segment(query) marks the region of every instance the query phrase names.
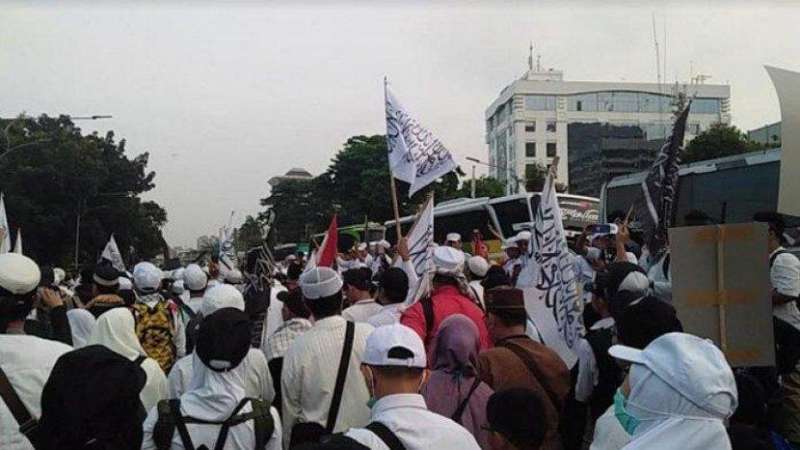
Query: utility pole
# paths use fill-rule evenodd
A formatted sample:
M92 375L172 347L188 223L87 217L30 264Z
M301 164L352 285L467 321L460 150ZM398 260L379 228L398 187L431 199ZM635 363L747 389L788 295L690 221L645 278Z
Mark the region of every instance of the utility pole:
M476 167L474 163L472 166L471 191L471 198L476 198Z

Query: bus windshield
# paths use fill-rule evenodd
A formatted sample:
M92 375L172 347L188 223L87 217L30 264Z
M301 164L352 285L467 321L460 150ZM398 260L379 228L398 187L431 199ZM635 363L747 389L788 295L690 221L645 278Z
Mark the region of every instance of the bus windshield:
M518 233L513 228L513 224L527 223L532 220L528 207L526 198L518 198L490 204L495 212L501 228L501 232L505 238L514 236ZM538 198L538 195L531 198Z

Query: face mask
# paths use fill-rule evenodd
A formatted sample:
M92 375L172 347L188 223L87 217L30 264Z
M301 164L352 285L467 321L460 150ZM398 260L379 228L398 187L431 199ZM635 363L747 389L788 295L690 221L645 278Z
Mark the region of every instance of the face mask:
M635 417L629 414L625 409L626 399L624 395L620 389L618 389L615 394L614 399L614 412L617 419L622 427L629 435L633 435L635 430L639 424L639 420Z

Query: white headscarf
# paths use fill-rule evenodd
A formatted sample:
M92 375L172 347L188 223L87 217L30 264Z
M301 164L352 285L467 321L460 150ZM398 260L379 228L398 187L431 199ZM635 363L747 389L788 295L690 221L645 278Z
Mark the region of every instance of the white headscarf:
M731 416L737 405L735 384L731 375L730 392L720 392L701 401L689 399L682 393L674 389L645 366L633 363L630 374L631 392L627 401L626 410L640 421L631 441L623 450L670 450L679 449L730 450L731 446L723 421Z
M193 373L191 382L187 392L180 397L182 410L185 414L202 420L213 421L221 421L227 419L236 407L246 395L245 387L246 365L242 362L234 369L224 372L218 372L207 367L195 352L192 356ZM250 411L249 404L242 412Z
M96 319L88 310L77 308L68 311L67 316L71 330L73 347L77 349L88 345L88 342L96 327Z
M135 323L133 315L127 308L114 308L100 315L97 321L97 326L90 338L88 344L96 344L103 345L113 351L133 361L140 356L147 356L139 341L135 329Z

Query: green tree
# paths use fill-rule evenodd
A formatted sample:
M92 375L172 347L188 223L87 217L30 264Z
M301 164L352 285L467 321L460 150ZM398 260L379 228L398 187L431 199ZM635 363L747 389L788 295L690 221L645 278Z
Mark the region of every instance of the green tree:
M761 144L748 140L745 134L740 131L737 127L721 123L715 123L711 127L694 138L687 146L681 158L683 163L687 163L735 155L760 150L765 147Z
M260 244L262 240L262 223L255 217L248 215L243 223L236 233L235 246L238 251L246 251Z
M481 176L475 180L475 184L476 198L484 197L495 198L505 195L505 185L498 180L494 178L486 176ZM471 179L464 179L460 189L458 189L456 197L471 197Z
M38 118L21 117L12 121L0 121L0 129L7 130L0 138L0 189L5 195L10 227L23 229L25 253L41 264L55 264L65 267L73 267L76 228L80 217L80 240L79 257L82 264L94 264L112 232L124 256L148 259L164 251L165 245L161 230L167 219L166 212L155 202L141 200L139 195L154 188L155 172L147 172L148 154L144 153L131 159L126 156L125 139L115 143L113 131L101 136L95 133L84 136L67 116L56 117L42 116Z
M528 192L539 192L542 190L547 173L547 169L542 165L537 162L532 164L527 164L525 170L525 187Z

